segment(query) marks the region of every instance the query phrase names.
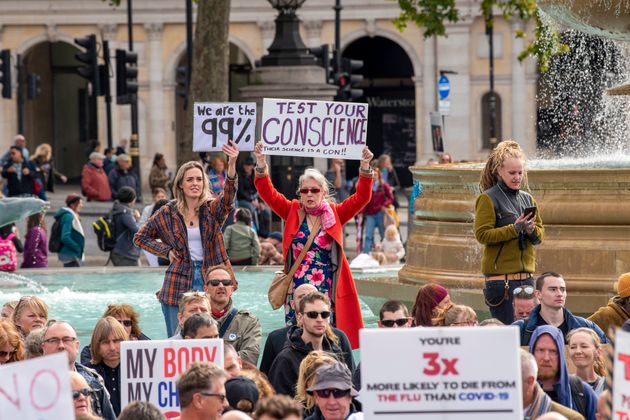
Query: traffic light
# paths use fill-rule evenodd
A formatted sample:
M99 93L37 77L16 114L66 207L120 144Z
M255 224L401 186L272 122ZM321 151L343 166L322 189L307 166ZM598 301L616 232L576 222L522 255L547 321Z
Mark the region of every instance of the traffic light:
M328 44L322 44L321 46L317 47L310 48L310 53L316 57L316 64L319 66L324 68L325 72L325 79L326 83L334 83L335 75L335 67L336 63L334 54L331 55L330 48Z
M361 69L364 64L362 60L354 60L347 58L342 58L341 63L341 68L336 77L336 83L339 87L339 92L338 99L342 101L352 101L363 96L363 90L355 87L363 81L363 75L359 74L354 74L355 71Z
M187 100L188 98L188 88L189 90L188 81L188 73L187 66L179 66L176 70L176 81L177 85L176 90L177 95Z
M30 72L27 76L27 97L30 101L38 98L41 92L41 79L39 75Z
M4 98L11 99L11 91L12 93L11 84L11 54L9 49L5 49L0 52L0 69L1 73L0 80L0 84L2 84L2 97Z
M132 100L133 95L137 94L138 88L138 82L137 78L138 74L137 61L138 57L136 53L120 49L116 49L116 86L117 104L130 104Z
M88 80L92 86L92 95L96 96L101 92L100 83L100 74L98 66L98 59L96 35L92 34L82 38L75 38L75 43L86 50L75 54L75 58L86 65L77 67L77 71L80 76Z

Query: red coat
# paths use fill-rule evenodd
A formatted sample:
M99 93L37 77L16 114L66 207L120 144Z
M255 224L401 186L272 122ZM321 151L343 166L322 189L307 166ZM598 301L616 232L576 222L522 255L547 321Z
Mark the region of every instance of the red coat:
M103 168L98 168L91 164L88 163L83 166L81 185L84 195L91 201L107 201L111 200L111 192L107 175Z
M333 289L335 293L333 298L335 305L337 327L346 333L353 348L359 348L359 330L363 327L363 323L358 296L349 265L343 250L343 225L349 221L370 201L372 192L372 178L361 174L355 193L339 204L330 203L337 222L326 231L335 241L339 250L339 257L340 267L338 271ZM256 188L261 199L265 201L274 212L286 222L283 233L283 255L288 258L292 240L299 229L300 218L299 213L301 206L299 200L289 200L274 188L268 175L257 175L254 181Z

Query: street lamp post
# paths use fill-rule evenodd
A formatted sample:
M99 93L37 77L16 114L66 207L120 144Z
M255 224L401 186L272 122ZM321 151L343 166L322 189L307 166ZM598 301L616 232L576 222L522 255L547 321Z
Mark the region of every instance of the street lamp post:
M489 136L489 143L493 149L497 143L496 122L497 117L496 112L496 99L494 85L494 53L493 30L493 23L492 16L486 18L486 35L488 36L489 48L489 83L490 87L489 94Z
M305 0L268 0L271 5L280 12L275 20L276 26L275 37L270 47L268 49L269 53L261 58L261 66L286 66L315 65L315 57L308 52L308 49L301 38L299 30L299 20L296 14L296 10L301 7Z

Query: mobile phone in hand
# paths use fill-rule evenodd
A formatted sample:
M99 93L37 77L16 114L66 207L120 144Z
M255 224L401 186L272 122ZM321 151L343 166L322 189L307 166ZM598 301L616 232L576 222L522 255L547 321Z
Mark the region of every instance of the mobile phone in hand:
M536 214L537 208L536 206L531 206L533 207L528 207L523 211L523 215L527 218L530 218L531 216Z

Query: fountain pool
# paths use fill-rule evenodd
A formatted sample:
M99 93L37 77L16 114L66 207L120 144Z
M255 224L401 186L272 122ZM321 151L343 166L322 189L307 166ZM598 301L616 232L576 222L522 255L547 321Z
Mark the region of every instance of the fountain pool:
M82 347L90 342L91 331L109 303L127 303L133 305L140 314L140 322L143 332L153 339L167 339L160 305L155 296L155 292L161 287L163 279L163 270L143 268L132 271L108 267L96 272L94 268L85 268L73 270L31 270L19 272L27 278L4 273L0 279L0 305L25 295L35 294L43 299L49 306L49 318L66 320L75 327ZM237 271L236 276L239 283L239 290L233 295L236 307L247 307L261 320L264 340L269 332L284 325L284 316L282 311L273 311L268 303L266 294L273 275L271 271ZM365 325L369 327L375 327L377 318L362 298L361 304Z

